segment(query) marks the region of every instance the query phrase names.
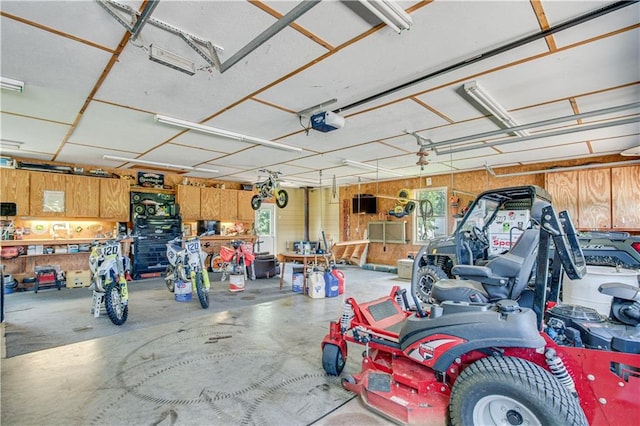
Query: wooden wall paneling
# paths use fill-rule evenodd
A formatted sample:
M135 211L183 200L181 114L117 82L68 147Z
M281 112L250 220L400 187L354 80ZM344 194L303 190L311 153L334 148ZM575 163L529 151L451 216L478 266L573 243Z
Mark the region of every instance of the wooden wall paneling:
M130 206L129 181L122 179L100 179L100 190L99 213L100 217L114 219L123 222L129 221L130 211Z
M66 216L75 217L87 217L96 218L100 216L100 180L105 178L100 178L68 175L66 178L66 192L65 196L66 200Z
M640 166L631 166L627 167L619 167L611 169L612 191L612 227L618 229L626 229L631 230L640 229Z
M579 204L580 228L585 229L607 229L611 228L611 178L610 169L597 169L583 170L579 171Z
M30 175L28 171L5 168L0 168L0 200L3 202L11 202L16 203L17 211L17 215L29 215L30 211Z
M580 228L580 223L578 190L579 186L578 175L578 171L568 171L566 172L561 172L547 173L545 179L545 187L552 196L553 205L558 212L566 210L569 214L575 226Z

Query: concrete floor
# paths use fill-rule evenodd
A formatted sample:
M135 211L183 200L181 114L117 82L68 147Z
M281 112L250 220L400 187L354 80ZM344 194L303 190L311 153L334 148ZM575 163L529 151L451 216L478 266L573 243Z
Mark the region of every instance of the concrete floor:
M3 327L3 347L1 394L1 425L122 425L126 424L179 425L386 425L387 420L363 408L359 399L342 388L339 377L327 376L322 369L320 343L327 331L329 321L338 319L345 297L353 297L360 302L387 295L392 285L407 287L409 283L392 274L347 267L342 268L346 277L346 294L334 298L314 299L291 292L291 275L287 270L284 290L279 290L278 279L247 281L245 292L229 293L227 283L213 281L210 309L202 310L197 301L176 303L160 279L137 281L130 285L129 320L121 327L113 325L105 315L94 319L89 313L91 293L88 289L70 289L8 294L5 300L5 323ZM352 347L343 375L360 372L360 347Z

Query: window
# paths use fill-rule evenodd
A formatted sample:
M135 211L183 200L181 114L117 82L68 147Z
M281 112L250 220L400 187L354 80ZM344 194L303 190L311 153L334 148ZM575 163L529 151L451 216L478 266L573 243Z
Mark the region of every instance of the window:
M414 198L418 200L414 217L414 234L413 238L415 244L422 244L431 239L436 237L448 235L447 210L447 187L441 188L433 188L416 190Z

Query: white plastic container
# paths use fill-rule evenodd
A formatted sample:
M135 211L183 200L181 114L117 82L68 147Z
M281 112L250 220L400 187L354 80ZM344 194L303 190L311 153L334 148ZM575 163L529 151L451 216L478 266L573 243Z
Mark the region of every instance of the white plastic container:
M313 271L310 275L307 281L308 295L312 298L325 298L325 285L326 285L323 274L318 271Z
M229 278L230 282L229 291L234 292L244 291L245 287L245 282L244 275L242 274L238 274L236 275L230 275Z
M618 269L614 267L598 266L587 266L587 272L581 280L570 280L565 273L563 283L563 293L562 302L566 304L579 305L596 309L600 314L608 316L612 297L607 295L601 294L598 290L600 284L617 282L639 287L638 278L640 271L625 269Z
M186 302L192 300L192 287L191 282L187 282L179 280L175 282L174 291L175 301L180 302Z

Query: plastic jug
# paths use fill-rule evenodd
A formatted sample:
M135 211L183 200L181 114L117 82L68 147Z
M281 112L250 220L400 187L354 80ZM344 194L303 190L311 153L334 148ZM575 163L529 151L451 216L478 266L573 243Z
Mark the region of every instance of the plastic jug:
M334 265L333 264L331 274L338 279L338 294L342 294L344 293L345 285L345 277L344 273L340 270Z
M337 277L333 275L331 271L326 270L324 274L325 286L325 297L337 297L339 294L339 281Z
M314 270L309 276L307 283L308 295L312 298L325 298L325 281L322 272L318 271Z

